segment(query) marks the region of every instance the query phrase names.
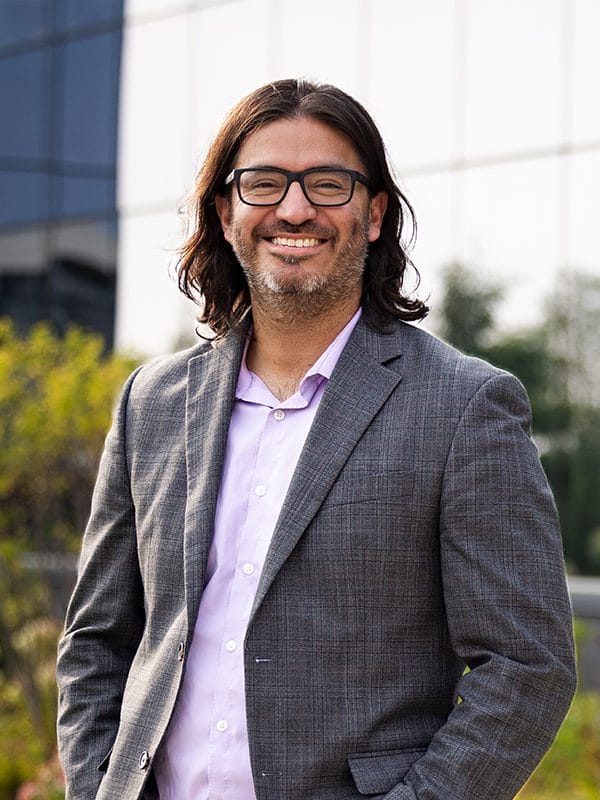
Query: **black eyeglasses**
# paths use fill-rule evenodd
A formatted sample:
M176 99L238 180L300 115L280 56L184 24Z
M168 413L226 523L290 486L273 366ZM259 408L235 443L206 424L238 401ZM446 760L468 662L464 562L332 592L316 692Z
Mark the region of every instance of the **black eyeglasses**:
M297 172L276 168L254 168L234 169L225 180L225 186L235 182L240 200L247 205L256 206L269 206L276 205L283 201L292 182L298 181L307 200L315 206L340 206L348 203L352 198L356 182L360 182L372 191L372 185L368 178L356 171L349 169L316 167Z

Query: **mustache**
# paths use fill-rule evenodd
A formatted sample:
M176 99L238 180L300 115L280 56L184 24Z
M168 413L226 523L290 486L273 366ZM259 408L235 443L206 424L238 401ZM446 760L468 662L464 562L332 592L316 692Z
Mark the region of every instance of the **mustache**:
M314 238L331 239L335 237L335 231L320 225L308 222L297 225L292 224L284 220L282 220L271 225L266 225L258 226L254 231L254 239L269 238L286 234L290 234L303 235Z

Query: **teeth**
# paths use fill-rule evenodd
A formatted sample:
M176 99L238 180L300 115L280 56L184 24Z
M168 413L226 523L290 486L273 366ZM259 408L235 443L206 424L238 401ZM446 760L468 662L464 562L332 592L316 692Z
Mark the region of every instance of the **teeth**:
M306 239L291 239L280 237L273 237L272 242L277 245L284 246L300 248L305 247L310 247L315 246L319 244L319 240L314 238Z

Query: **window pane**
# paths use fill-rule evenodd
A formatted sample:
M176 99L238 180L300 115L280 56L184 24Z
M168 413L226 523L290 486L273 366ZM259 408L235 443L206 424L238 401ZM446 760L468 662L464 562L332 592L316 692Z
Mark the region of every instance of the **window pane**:
M45 262L45 250L46 238L44 228L36 226L35 229L28 228L23 230L0 232L0 274L9 271L16 271L20 274L36 273L41 271Z
M40 173L22 173L10 171L0 171L0 225L16 224L46 219L48 215L48 176Z
M598 226L598 187L600 183L600 152L578 154L570 159L570 197L565 198L569 208L564 212L570 225L567 233L568 245L567 264L576 269L585 270L600 275L600 232Z
M600 72L600 48L598 44L600 33L600 4L595 0L579 0L573 9L575 28L575 37L573 42L574 78L572 86L573 96L573 132L575 140L600 139L600 104L597 100L598 86L598 76Z
M29 0L25 2L21 0L0 0L0 47L37 39L49 32L49 26L51 22L51 8L47 0Z
M468 157L556 145L559 136L560 60L560 3L556 0L503 0L480 0L469 4L466 90L466 151Z
M49 68L49 50L45 48L16 56L0 59L0 107L3 111L0 127L0 156L4 158L44 158L48 152L48 115L47 106L48 96L45 77Z
M68 163L102 165L114 165L116 155L117 107L121 32L115 32L73 41L61 47L58 52L64 71L64 87L57 87L57 98L64 92L62 114L57 110L57 121L58 157Z
M60 216L78 216L94 213L111 212L115 206L115 179L102 179L86 177L73 177L69 176L54 178L57 202L52 210L53 214Z
M175 208L185 191L186 183L194 171L186 165L187 150L199 140L190 119L192 108L200 109L203 99L199 90L192 92L188 87L188 77L208 76L191 65L187 48L183 46L192 23L186 14L132 26L128 32L127 46L124 51L124 73L127 77L123 85L119 174L120 207L128 210L139 205L166 203L169 208ZM193 27L194 51L204 49L204 41L196 38ZM204 78L202 84L222 84L223 80L209 82ZM194 160L198 157L198 148L194 147ZM205 111L208 118L213 108Z
M50 251L49 257L53 260L60 259L67 259L79 261L93 262L98 269L106 273L115 273L116 267L118 226L116 215L97 219L91 219L83 221L63 221L53 228L49 243Z
M368 106L383 133L394 163L404 168L429 162L448 160L456 155L453 149L455 141L456 117L459 107L454 74L456 57L454 48L457 35L455 4L436 0L420 0L419 4L410 0L396 0L392 3L382 0L376 0L371 5L371 32L369 60L370 73Z
M71 31L92 25L115 21L122 19L123 7L123 0L55 0L55 31Z

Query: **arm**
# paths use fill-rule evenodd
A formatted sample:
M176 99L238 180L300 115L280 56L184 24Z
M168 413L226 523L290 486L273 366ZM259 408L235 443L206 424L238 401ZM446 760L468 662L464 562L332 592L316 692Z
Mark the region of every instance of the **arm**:
M92 502L91 516L84 536L77 583L68 609L64 635L60 641L57 668L59 691L58 737L59 749L67 784L67 799L88 800L95 799L102 777L99 767L110 751L117 732L122 694L129 668L142 634L144 623L143 594L137 557L135 522L125 450L126 407L135 372L125 385L105 446Z
M575 684L571 613L565 578L560 535L553 500L529 434L530 408L522 386L511 375L497 374L486 381L472 397L456 429L446 465L440 508L440 545L445 604L452 647L471 669L458 682L455 705L445 724L435 736L424 756L411 768L404 781L385 796L387 800L503 800L512 799L550 745L569 707Z

